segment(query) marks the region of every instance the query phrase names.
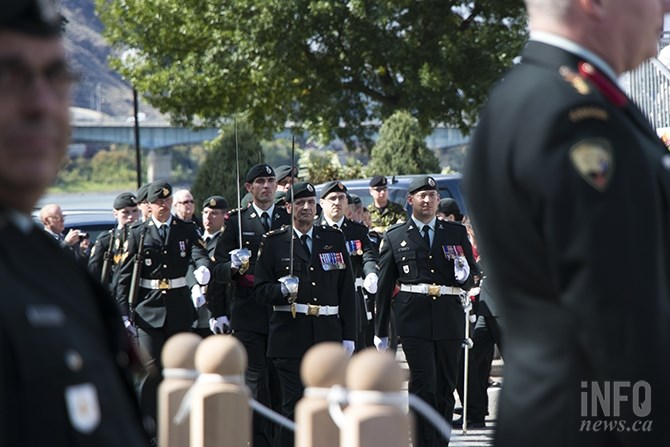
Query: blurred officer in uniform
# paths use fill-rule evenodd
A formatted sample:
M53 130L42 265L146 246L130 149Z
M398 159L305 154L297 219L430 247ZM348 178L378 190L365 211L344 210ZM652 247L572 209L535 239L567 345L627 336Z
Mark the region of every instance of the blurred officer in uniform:
M109 447L147 445L128 372L137 360L121 322L118 310L104 289L59 247L58 243L35 225L30 214L38 200L54 180L65 158L70 131L68 111L70 88L75 79L68 64L61 34L61 17L53 1L14 0L2 2L0 21L0 160L0 281L2 285L0 304L0 446Z
M156 409L156 389L160 379L161 364L160 356L163 345L168 338L179 332L190 332L192 324L197 317L186 277L190 261L195 264L194 276L200 286L207 285L210 279L210 264L209 257L195 225L175 218L171 215L172 187L164 181L157 181L150 184L147 198L152 211L149 219L141 225L131 227L128 237L127 250L118 275L116 299L120 306L127 329L133 335L137 334L140 346L148 356L147 365L149 373L141 387L141 403L147 416L155 421ZM139 282L132 284L133 270L137 263L139 268ZM129 303L131 293L135 293L135 302Z
M347 188L340 181L332 181L323 186L320 202L323 212L319 224L341 230L344 234L347 246L347 250L351 260L356 290L357 332L356 345L358 351L373 345L373 339L374 333L372 321L374 308L374 295L377 291L378 275L378 253L376 248L369 239L367 227L344 217L344 210L347 199Z
M371 229L379 234L383 234L389 226L399 222L404 222L407 218L407 214L402 206L388 199L388 181L386 177L378 175L372 178L369 184L369 191L374 201L367 207L370 212L371 218Z
M298 173L298 168L287 165L281 165L275 169L275 171L277 182L277 191L285 192L289 190L292 185L297 181Z
M444 198L439 201L437 212L437 218L448 221L462 222L463 216L457 202L452 198Z
M340 230L327 226L314 226L316 210L316 189L309 183L302 182L294 185L287 195L289 213L293 207L293 219L295 231L288 225L279 230L272 231L263 238L256 263L254 288L256 297L272 310L267 356L271 357L280 377L283 416L293 419L295 405L302 396L304 388L299 373L302 357L310 347L320 342L331 341L342 342L348 353L354 353L356 332L353 271L344 235ZM281 428L280 433L280 447L293 447L293 433ZM287 277L291 271L291 261L294 275L298 280L297 296L289 294L290 281ZM291 241L293 237L294 256L291 260Z
M229 324L226 296L227 285L211 281L202 292L202 302L196 302L198 317L193 331L204 337L216 333L229 333ZM207 198L202 204L202 219L204 230L202 237L206 247L212 263L217 262L215 255L216 246L223 233L225 219L229 206L225 198L217 195ZM192 271L196 268L192 263L189 268L189 277L193 277Z
M245 376L253 398L267 406L276 406L277 402L271 402L270 391L268 383L270 366L267 357L267 340L269 328L269 320L272 310L258 302L253 289L256 257L262 236L269 231L290 223L290 218L285 209L274 205L276 179L274 170L268 164L259 164L252 167L246 175L245 187L252 198L251 204L239 210L232 210L226 222L226 228L218 244L215 257L220 263L214 268L217 281L232 284L232 296L230 314L230 322L233 333L245 346L248 357L248 364ZM272 445L272 427L267 419L254 414L254 446ZM247 261L240 257L240 248L248 249L250 257ZM240 234L242 239L240 247Z
M414 393L435 408L450 422L453 416L454 400L453 394L458 374L459 362L465 327L463 306L459 295L473 286L473 274L478 273L465 227L457 223L439 220L435 217L440 195L435 181L430 175L414 178L408 188L409 202L413 209L413 215L407 222L390 227L381 241L379 286L377 297L376 335L375 343L381 351L388 345L388 322L395 282L400 282L400 291L394 299L394 310L398 335L407 359L410 371L409 392ZM419 416L414 446L430 447L447 444L432 426Z
M501 397L496 446L560 446L667 445L670 439L670 413L668 409L670 261L670 155L643 114L617 83L617 77L655 55L665 16L670 10L668 0L613 1L579 0L526 0L531 34L520 61L492 91L475 132L463 181L482 256L494 281L505 332L505 380ZM594 430L588 425L602 421L594 393L608 392L613 400L602 405L624 425L618 430ZM636 430L631 427L635 421L653 421L653 430ZM622 384L646 389L646 396L631 395L631 388L612 388Z
M90 273L104 285L108 286L111 293L113 294L113 280L126 250L126 244L128 231L131 224L139 219L140 213L135 195L129 192L125 192L118 195L113 202L113 212L118 224L114 228L100 234L93 247L88 262L88 269ZM103 268L105 264L105 258L107 258L107 267L106 278L102 279Z

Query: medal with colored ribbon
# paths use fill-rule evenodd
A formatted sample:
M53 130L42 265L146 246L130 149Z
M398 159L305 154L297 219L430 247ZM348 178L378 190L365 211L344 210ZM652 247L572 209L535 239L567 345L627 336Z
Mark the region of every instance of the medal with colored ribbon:
M346 242L348 251L350 255L362 255L363 253L362 246L362 242L359 240L350 240Z
M180 256L183 257L187 256L186 255L186 246L185 241L179 241L180 252Z
M345 267L344 259L342 253L338 252L336 253L323 253L319 254L319 256L322 266L325 271L344 269Z

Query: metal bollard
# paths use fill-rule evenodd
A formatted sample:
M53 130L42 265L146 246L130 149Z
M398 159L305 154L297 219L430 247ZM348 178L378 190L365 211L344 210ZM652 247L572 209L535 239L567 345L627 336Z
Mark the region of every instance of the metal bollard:
M407 394L401 391L403 376L401 368L390 353L377 351L374 349L366 349L350 359L346 374L346 385L349 390L347 398L349 405L344 411L344 419L340 435L340 447L408 447L410 444L411 416L406 412Z
M251 439L251 422L252 412L249 405L250 394L244 382L244 373L247 363L246 351L241 343L231 335L214 335L203 340L196 351L195 365L200 374L192 389L192 395L186 405L190 407L190 447L247 447Z
M163 347L161 355L164 379L159 386L158 393L158 446L163 447L189 447L189 423L188 418L180 424L171 423L184 396L196 380L198 373L195 368L195 352L202 338L195 334L186 332L177 334L167 340Z
M306 388L303 397L296 405L295 414L297 429L295 435L295 447L338 447L340 443L339 429L329 415L327 395L331 386L338 385L343 386L349 357L340 343L326 342L313 346L305 355L301 364L301 378Z

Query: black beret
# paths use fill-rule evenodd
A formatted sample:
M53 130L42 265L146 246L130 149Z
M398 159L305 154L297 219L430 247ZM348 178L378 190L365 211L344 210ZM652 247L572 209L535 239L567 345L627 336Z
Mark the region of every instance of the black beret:
M250 169L247 174L245 182L252 183L256 179L260 177L275 177L275 172L272 167L266 164L257 164Z
M429 190L433 190L437 191L437 185L435 181L432 177L428 176L420 176L413 179L409 185L408 190L408 194L413 194L420 191Z
M137 200L134 194L129 192L125 192L118 195L115 199L112 207L116 210L122 209L126 207L130 207L137 206Z
M148 188L147 201L150 203L154 202L159 199L165 199L171 197L172 193L172 188L170 184L163 180L159 180L150 184Z
M350 194L349 196L351 200L349 203L352 204L361 204L362 202L361 198L358 195L354 194Z
M274 201L275 205L283 206L286 202L286 191L281 191L277 190L275 194L275 199Z
M321 192L321 198L326 199L327 195L333 192L340 193L347 193L347 187L339 181L331 181L324 185Z
M61 34L63 19L60 13L59 6L55 0L14 0L10 1L2 1L2 7L3 11L0 17L0 29L10 29L21 33L38 36L48 37L57 36Z
M224 197L217 195L208 198L203 202L202 209L207 208L225 210L229 209L229 205L227 201Z
M287 191L286 196L286 202L289 203L296 199L312 197L316 197L316 190L312 184L307 182L300 182L295 184Z
M437 211L443 213L447 216L453 214L458 221L462 220L462 215L459 207L457 202L452 198L445 198L440 200Z
M146 202L147 200L148 191L150 184L148 183L143 185L137 190L136 197L138 203Z
M372 178L369 184L370 187L385 186L387 186L388 181L386 177L378 175Z
M277 181L279 182L287 177L291 176L292 177L297 177L298 173L298 168L294 166L293 170L292 167L288 165L281 165L275 169ZM293 175L290 174L293 172Z

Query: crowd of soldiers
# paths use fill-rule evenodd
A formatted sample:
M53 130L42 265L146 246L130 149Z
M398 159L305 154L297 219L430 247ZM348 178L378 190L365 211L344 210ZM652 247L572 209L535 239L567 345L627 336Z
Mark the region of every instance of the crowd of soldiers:
M244 377L254 399L290 419L304 390L299 374L302 357L311 346L324 341L339 341L350 354L371 347L389 349L389 327L398 322L392 337L401 340L411 372L409 390L425 400L451 422L463 340L464 322L461 296L480 276L466 228L459 223L462 217L454 199L441 199L434 178L420 175L409 185L410 218L402 206L388 200L388 178L375 175L369 183L372 203L367 207L338 180L326 183L318 196L313 184L297 181L297 169L257 164L245 176L246 205L231 210L225 197L213 195L203 201L200 216L196 215L193 195L187 190L172 191L172 186L163 180L144 185L135 193L120 193L112 203L117 225L97 238L88 258L88 270L116 299L128 334L138 343L145 369L137 381L145 428L155 433L157 387L161 379L160 351L169 336L189 330L205 337L214 334L232 334L244 345L249 360ZM293 445L293 433L256 414L253 420L254 446ZM420 418L415 445L444 445L435 430Z

